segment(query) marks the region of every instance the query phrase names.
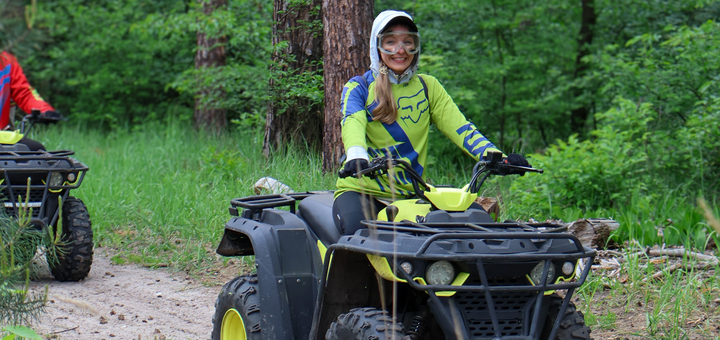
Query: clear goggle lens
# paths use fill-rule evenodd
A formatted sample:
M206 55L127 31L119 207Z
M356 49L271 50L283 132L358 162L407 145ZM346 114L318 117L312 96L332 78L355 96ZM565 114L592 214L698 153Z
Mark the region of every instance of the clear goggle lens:
M420 38L418 33L414 32L396 32L390 32L378 35L378 47L381 52L392 55L398 53L402 47L407 54L417 54L420 50Z

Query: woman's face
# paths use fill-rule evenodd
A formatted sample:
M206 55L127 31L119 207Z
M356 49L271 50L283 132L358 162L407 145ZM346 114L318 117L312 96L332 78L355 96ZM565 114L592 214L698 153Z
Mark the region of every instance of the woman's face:
M405 48L406 44L414 42L408 34L396 34L386 35L387 33L394 32L405 32L409 31L409 28L403 25L397 25L384 32L385 35L380 42L381 46L386 50L393 50L396 46L400 46L399 50L394 54L390 55L380 51L381 58L387 67L399 75L403 73L410 65L413 61L414 55L408 54Z

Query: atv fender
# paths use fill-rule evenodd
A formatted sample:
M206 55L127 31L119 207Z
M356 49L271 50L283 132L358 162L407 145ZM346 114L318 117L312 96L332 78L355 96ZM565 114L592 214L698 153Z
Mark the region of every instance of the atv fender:
M252 216L234 217L226 224L223 237L216 252L224 256L233 256L254 255L259 287L260 309L262 314L261 327L263 339L306 339L312 322L314 302L318 294L319 280L316 273L322 272L322 263L314 240L305 223L295 215L288 211L273 209L264 209L258 218L253 220Z

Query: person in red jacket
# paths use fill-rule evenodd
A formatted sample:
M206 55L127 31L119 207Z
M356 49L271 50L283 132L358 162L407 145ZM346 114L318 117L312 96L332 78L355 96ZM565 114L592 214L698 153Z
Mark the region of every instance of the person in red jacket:
M61 117L52 106L42 99L35 89L29 84L27 79L15 56L3 50L0 54L0 129L5 130L10 129L10 111L11 101L15 102L20 109L29 114L33 110L39 110L45 118L59 119ZM26 145L32 150L44 150L44 147L39 142L25 138L19 142Z

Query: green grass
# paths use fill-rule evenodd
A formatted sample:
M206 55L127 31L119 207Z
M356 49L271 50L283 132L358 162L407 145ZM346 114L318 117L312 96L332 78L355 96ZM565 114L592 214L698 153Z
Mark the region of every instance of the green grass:
M216 259L214 250L222 234L230 199L253 194L251 187L258 178L269 176L278 179L297 191L334 189L335 174L322 175L320 156L306 150L292 149L266 160L261 153L262 134L236 131L218 137L196 132L192 128L178 124L147 126L140 131L115 131L108 134L67 124L36 130L33 136L51 149L69 149L75 151L77 159L88 165L90 169L81 187L72 193L85 201L91 215L98 245L117 249L116 262L137 262L146 265L165 265L190 272L200 271L207 267L206 262ZM643 244L680 244L703 249L713 232L704 224L703 216L695 207L694 201L668 193L664 200L654 201L646 197L633 197L633 203L619 210L585 211L578 207L570 207L554 212L566 221L590 217L614 218L622 224L617 233L618 240L637 239ZM483 189L483 195L500 197L502 210L501 219L528 219L546 220L546 216L526 216L524 208L514 203L513 197L522 193L508 193L509 181L521 181L539 174L529 174L524 177L512 176L499 180L491 180ZM426 171L432 183L462 186L469 181L472 162L453 166L439 162ZM663 230L662 236L658 236L659 227Z
M150 266L166 266L191 273L204 272L216 260L215 249L221 238L225 223L230 217L228 210L230 199L253 194L252 187L256 180L265 176L276 178L297 191L327 189L334 187L334 176L320 173L321 161L319 157L301 150L291 150L268 160L261 155L262 136L249 133L229 133L218 137L195 132L190 128L176 125L148 127L141 131L104 133L94 130L87 130L68 125L54 127L44 131L38 130L33 137L44 143L48 149L69 149L75 151L75 158L89 166L89 170L80 188L71 193L86 202L93 224L96 246L115 248L113 260L118 263L132 262Z
M705 250L711 240L720 245L720 235L708 225L701 209L697 207L696 197L687 197L675 192L664 193L661 197L633 195L629 204L611 209L597 209L589 211L580 207L555 208L544 216L533 216L527 212L533 209L516 203L516 199L523 192L508 192L508 179L500 181L492 181L493 188L489 195L501 196L501 218L526 220L532 217L541 222L551 217L567 222L585 218L608 218L616 220L620 225L619 229L614 233L613 239L620 244L629 240L634 240L645 246L660 245L680 245L694 249ZM720 202L716 199L709 202L715 215L720 215ZM511 180L523 180L522 176ZM528 176L539 176L533 173Z
M586 324L592 328L595 338L652 339L720 339L720 330L717 326L720 322L720 278L717 274L720 269L717 265L704 270L697 270L693 268L698 261L683 259L683 268L672 272L665 271L657 280L650 278L653 274L667 267L665 262L648 263L645 258L635 255L629 256L627 262L622 263L618 274L611 275L610 271L597 271L589 277L587 283L577 290L575 301L586 316Z

